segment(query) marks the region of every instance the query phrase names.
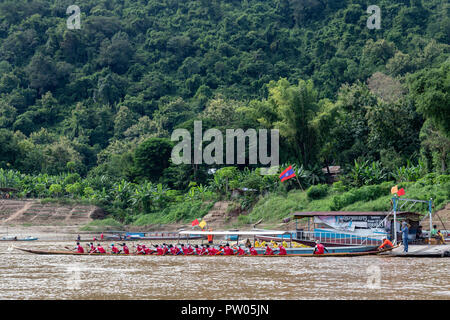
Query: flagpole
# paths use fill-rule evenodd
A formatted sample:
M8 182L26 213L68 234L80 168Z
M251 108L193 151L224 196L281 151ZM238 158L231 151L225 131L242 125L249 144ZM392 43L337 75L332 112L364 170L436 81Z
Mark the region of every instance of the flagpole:
M302 191L304 191L304 189L303 189L297 176L296 174L295 176L297 181Z
M396 225L397 225L396 221L397 205L397 197L393 197L392 200L393 198L394 214L394 222L393 226L394 230L394 245L397 245L397 232Z

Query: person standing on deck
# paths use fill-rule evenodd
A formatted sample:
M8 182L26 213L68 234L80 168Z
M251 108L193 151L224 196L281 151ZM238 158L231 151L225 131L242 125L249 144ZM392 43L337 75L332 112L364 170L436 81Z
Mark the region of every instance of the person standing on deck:
M100 238L102 242L104 240L104 236L102 232L101 234L101 237Z
M324 254L325 250L328 254L328 250L323 246L323 243L322 245L318 239L316 242L316 246L315 246L313 254Z
M402 230L401 228L402 233L402 237L404 248L404 252L408 252L408 237L409 229L406 222L404 221L402 224Z
M208 242L209 244L213 244L213 236L212 234L208 234L207 236ZM212 229L209 229L209 232L212 232Z

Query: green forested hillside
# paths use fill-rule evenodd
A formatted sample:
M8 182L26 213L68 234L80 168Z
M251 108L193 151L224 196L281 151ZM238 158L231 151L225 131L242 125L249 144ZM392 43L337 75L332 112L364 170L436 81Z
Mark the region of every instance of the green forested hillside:
M326 1L322 0L207 0L80 0L76 3L81 11L81 29L68 30L66 10L73 0L5 0L0 3L0 168L32 175L74 175L93 180L105 177L111 182L160 183L174 190L187 191L193 184L211 184L206 165L173 165L169 160L171 147L170 136L175 128L193 129L193 120L203 120L203 128L280 129L280 162L298 164L297 169L307 171L307 186L323 182L320 168L329 165L341 165L355 186L393 180L400 169L421 167L422 176L428 173L448 174L450 142L450 59L450 6L446 0L427 0L377 1L381 11L381 29L369 29L367 8L373 1L357 0ZM381 174L364 181L349 176L364 167L378 168Z

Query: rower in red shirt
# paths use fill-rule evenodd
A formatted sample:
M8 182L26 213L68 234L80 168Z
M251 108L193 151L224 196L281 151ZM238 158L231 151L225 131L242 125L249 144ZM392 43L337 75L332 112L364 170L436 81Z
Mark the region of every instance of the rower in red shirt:
M197 245L195 245L195 254L200 255L202 254L202 249L204 248L201 248Z
M145 253L144 249L142 245L138 244L136 248L136 254L145 254Z
M129 254L129 249L125 243L124 243L120 246L122 246L123 254Z
M161 246L159 245L156 246L156 251L157 255L163 255L163 250Z
M234 251L230 248L229 244L227 243L224 249L224 255L234 255Z
M178 255L180 253L180 249L176 246L170 245L170 251L172 255Z
M209 248L208 249L208 255L215 255L219 253L219 250L212 246Z
M273 251L268 245L267 243L266 245L266 250L264 254L267 255L273 255Z
M142 245L143 250L145 254L151 254L153 253L152 250L144 245Z
M188 255L189 253L188 247L186 246L183 245L185 244L181 244L181 251L183 255Z
M106 253L105 249L99 244L97 246L96 252L99 253Z
M95 252L96 250L94 245L91 241L90 246L89 253Z
M240 246L239 246L237 250L237 255L245 255L246 253L244 249Z
M111 253L114 254L119 254L119 249L117 247L116 248L114 244L111 244Z
M194 250L190 244L188 244L187 249L187 253L188 255L192 255L194 254Z
M77 253L84 253L84 248L79 244L81 243L77 242L77 246L76 247Z
M283 245L279 245L279 251L278 255L287 255L287 252Z
M255 248L250 245L248 246L249 248L250 255L258 255L258 254Z
M166 255L169 251L169 249L165 243L163 243L162 251L163 249L163 255Z
M314 250L313 254L324 254L324 251L328 252L328 250L323 246L324 245L320 243L318 239L316 242L316 246Z

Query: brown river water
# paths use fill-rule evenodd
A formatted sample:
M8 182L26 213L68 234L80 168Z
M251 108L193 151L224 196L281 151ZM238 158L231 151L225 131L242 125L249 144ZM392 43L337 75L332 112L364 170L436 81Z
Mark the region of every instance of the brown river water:
M35 255L13 249L12 245L38 249L62 249L66 246L74 246L73 242L55 242L37 241L14 243L8 242L0 243L0 299L29 299L38 300L61 299L114 299L189 300L206 299L210 300L259 299L279 300L294 299L342 299L346 300L359 299L425 299L450 300L450 258L403 258L382 256L313 258L291 257L266 258L262 257L130 256L126 257Z

